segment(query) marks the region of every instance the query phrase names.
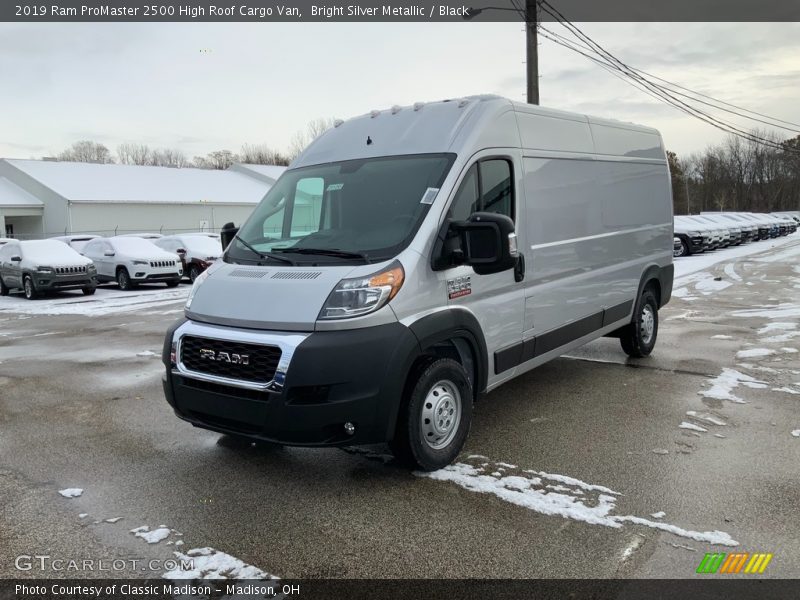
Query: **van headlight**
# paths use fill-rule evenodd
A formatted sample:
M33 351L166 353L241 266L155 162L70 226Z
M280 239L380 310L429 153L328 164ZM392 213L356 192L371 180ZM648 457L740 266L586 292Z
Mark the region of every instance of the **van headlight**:
M340 281L327 298L319 314L318 319L341 319L359 316L373 312L381 308L393 298L401 288L404 281L404 271L402 266L398 261L394 261L385 269L377 273L361 278L344 279Z
M193 284L189 294L185 305L185 309L189 309L191 305L193 299L197 291L204 281L208 278L209 274L209 270L204 270L201 274L197 276Z

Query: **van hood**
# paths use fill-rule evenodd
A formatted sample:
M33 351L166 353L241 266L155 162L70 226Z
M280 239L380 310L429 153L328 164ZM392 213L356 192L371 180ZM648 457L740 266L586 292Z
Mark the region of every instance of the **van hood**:
M295 267L283 266L257 266L223 263L218 261L207 271L208 275L196 290L190 308L186 308L186 316L191 319L207 323L227 326L284 331L313 331L320 311L329 294L340 280L348 277L357 267L348 265L344 266Z

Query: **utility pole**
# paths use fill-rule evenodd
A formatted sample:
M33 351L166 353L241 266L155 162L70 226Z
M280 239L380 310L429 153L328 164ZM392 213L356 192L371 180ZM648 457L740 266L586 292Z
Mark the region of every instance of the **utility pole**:
M538 59L538 25L537 0L526 0L526 26L527 58L526 62L527 72L527 103L539 105L539 82Z

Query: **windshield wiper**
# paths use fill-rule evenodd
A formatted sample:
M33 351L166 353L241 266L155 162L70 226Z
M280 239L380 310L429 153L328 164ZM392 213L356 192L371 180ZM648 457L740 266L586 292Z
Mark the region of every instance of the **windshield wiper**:
M292 260L269 252L262 252L258 250L249 243L242 239L237 237L235 240L243 245L263 260L267 260L270 259L292 265L296 264Z
M353 251L349 251L338 249L316 248L309 248L305 247L301 248L290 248L276 248L274 252L290 253L294 253L306 255L318 255L335 257L349 259L359 259L364 260L368 264L370 260L366 253Z

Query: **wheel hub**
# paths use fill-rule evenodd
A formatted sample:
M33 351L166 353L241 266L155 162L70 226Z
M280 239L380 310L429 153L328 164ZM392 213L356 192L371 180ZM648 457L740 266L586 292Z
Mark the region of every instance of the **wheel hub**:
M422 437L429 446L434 449L440 449L445 447L451 442L459 428L462 402L460 393L454 383L450 381L444 380L438 382L431 387L423 403L420 422Z
M651 306L648 304L643 308L641 320L641 331L642 339L646 345L651 341L655 328L655 316Z

